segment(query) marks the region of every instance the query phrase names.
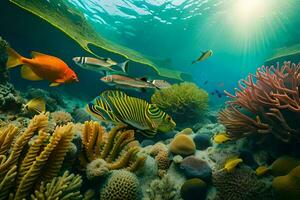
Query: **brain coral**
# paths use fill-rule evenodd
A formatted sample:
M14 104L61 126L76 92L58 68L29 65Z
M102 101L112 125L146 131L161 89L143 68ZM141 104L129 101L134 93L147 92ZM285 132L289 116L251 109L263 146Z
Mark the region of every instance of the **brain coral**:
M100 192L100 199L107 200L134 200L138 199L140 189L139 185L139 182L135 174L132 173L125 170L118 170L114 171L104 187Z
M202 117L208 106L208 93L202 89L198 88L194 83L185 82L173 85L169 88L163 89L155 92L151 98L151 102L159 107L167 113L170 114L179 127L187 127L192 126L201 120Z
M109 171L108 166L108 165L105 160L99 158L94 160L88 164L87 165L86 170L87 178L91 180L96 177L99 177L107 175Z
M256 200L261 199L259 200L271 199L271 193L269 189L265 184L258 180L255 174L251 169L245 168L237 169L231 173L228 173L223 171L214 173L213 176L213 184L217 189L217 194L219 199L226 200Z

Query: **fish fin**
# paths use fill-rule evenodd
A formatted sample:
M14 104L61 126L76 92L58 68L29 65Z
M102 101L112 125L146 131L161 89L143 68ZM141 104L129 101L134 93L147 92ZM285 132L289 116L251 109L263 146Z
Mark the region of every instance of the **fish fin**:
M55 87L60 85L62 83L53 82L55 83L52 83L48 86L52 87Z
M31 54L33 58L37 57L48 56L50 56L42 53L41 53L33 51L32 50Z
M37 97L29 101L26 105L34 110L38 113L45 112L46 108L46 104L44 99L40 97Z
M121 63L118 63L117 66L121 68L123 72L127 74L128 70L128 64L129 60L127 60Z
M23 79L34 81L42 80L44 79L40 77L32 70L30 66L25 64L25 66L24 64L21 68L21 74L22 78L25 78Z
M156 134L157 132L156 131L144 130L137 130L136 129L137 133L139 133L148 138L153 138Z
M196 63L198 61L194 60L196 61L192 61L191 64L192 65Z
M7 46L6 51L7 49L8 59L6 64L7 68L13 68L20 65L25 64L22 62L22 58L24 58L14 50L12 48L8 47Z

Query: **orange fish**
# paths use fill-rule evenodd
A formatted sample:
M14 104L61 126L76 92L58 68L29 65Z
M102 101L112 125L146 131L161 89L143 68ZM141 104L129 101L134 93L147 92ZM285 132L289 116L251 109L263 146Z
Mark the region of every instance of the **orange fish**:
M12 68L17 66L22 65L21 74L22 78L33 81L42 80L47 80L51 82L50 86L57 86L63 83L77 82L79 81L74 71L70 68L68 66L65 62L60 59L56 57L32 51L32 59L26 58L20 55L15 51L11 48L8 47L7 50L8 55L7 68Z

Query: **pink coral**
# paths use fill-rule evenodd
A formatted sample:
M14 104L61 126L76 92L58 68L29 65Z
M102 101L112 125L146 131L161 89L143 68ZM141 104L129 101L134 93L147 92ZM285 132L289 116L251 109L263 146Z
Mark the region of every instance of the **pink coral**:
M231 138L239 138L254 134L265 135L271 134L280 140L286 142L295 141L300 142L300 128L299 124L300 120L300 100L299 96L300 76L300 64L296 65L286 61L283 66L275 66L258 68L255 75L250 74L246 80L240 80L239 85L240 89L236 89L235 96L226 92L226 93L232 100L227 102L228 105L226 109L220 112L219 117L219 121L224 124Z

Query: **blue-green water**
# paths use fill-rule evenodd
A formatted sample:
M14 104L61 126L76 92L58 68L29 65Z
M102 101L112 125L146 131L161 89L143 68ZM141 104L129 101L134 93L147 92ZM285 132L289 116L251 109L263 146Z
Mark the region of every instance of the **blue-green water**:
M211 90L221 82L229 88L238 80L254 70L273 54L275 49L299 43L299 29L300 19L298 10L300 2L296 0L281 1L277 0L264 0L260 1L234 0L225 1L221 0L179 0L175 1L169 0L126 1L122 0L103 1L83 0L70 0L75 8L83 12L95 29L110 39L148 55L163 59L171 59L171 67L193 74L195 82L200 85L208 79L209 83L206 87ZM193 66L190 65L191 61L199 56L201 52L209 49L213 49L214 55L206 61Z
M118 0L108 1L101 1L87 0L81 1L71 0L65 3L75 11L81 12L96 31L106 38L116 43L130 48L142 53L148 57L165 61L165 67L182 71L192 75L195 83L209 92L226 89L230 91L235 87L238 80L244 77L249 73L253 73L257 67L263 65L266 60L272 56L277 48L288 47L299 43L299 28L300 21L298 9L300 2L296 0L281 1L277 0L250 1L246 0L235 0L229 1L215 0L195 1L187 0L169 1L165 0L133 1ZM92 72L87 72L80 69L71 61L71 57L86 54L82 52L79 53L77 47L70 43L64 44L60 39L56 44L55 39L51 36L53 29L47 35L48 31L35 27L39 36L35 36L30 33L30 25L25 27L26 30L14 29L15 27L7 27L2 35L9 37L16 37L23 42L11 41L14 47L23 46L20 51L24 50L24 55L28 54L32 49L54 54L62 58L72 66L74 70L79 72L81 82L77 88L83 85L99 88L105 87ZM210 49L214 51L213 56L203 62L191 65L191 61L196 59L202 52ZM224 101L212 96L211 101L217 103ZM59 6L59 1L48 1L55 6ZM94 96L98 92L88 91L92 93L87 97ZM140 72L141 76L148 76ZM67 86L73 90L74 86Z

